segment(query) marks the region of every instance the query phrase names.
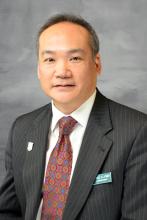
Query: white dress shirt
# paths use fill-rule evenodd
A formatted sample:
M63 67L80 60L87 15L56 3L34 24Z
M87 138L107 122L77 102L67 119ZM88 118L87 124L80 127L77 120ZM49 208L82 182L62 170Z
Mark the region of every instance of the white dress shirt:
M73 174L73 173L78 156L81 145L83 138L83 137L87 124L91 110L94 103L95 98L96 94L96 91L95 91L90 98L83 103L80 107L70 114L71 118L72 117L78 122L74 128L74 129L70 135L70 139L72 147L73 156L72 161L72 169L71 173L70 180L71 181ZM46 174L46 170L51 153L55 146L57 142L59 136L59 132L58 121L64 116L68 116L70 115L66 115L59 111L52 102L52 111L53 115L50 129L49 136L49 147L46 156L46 163L45 172ZM43 200L42 200L38 211L37 218L36 220L40 220L41 214L42 204ZM45 179L45 174L44 176L44 181Z

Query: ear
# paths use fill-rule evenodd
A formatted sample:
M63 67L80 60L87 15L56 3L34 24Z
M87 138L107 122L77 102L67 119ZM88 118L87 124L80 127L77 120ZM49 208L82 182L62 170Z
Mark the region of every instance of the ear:
M40 78L40 66L38 62L37 69L37 74L39 80Z
M102 67L101 62L101 58L99 53L97 53L95 57L95 65L97 73L99 76L101 73Z

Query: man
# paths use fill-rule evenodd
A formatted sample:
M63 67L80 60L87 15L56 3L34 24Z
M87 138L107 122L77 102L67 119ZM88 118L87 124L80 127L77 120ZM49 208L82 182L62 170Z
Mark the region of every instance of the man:
M0 220L15 220L19 219L32 220L43 220L47 219L56 220L60 219L67 220L147 220L147 116L137 111L116 103L103 96L96 88L96 80L101 71L101 66L98 39L94 30L86 21L79 17L68 15L58 15L51 18L41 29L39 33L38 46L38 76L43 90L52 100L51 104L45 106L32 112L19 117L14 123L11 129L6 154L6 166L7 174L0 190ZM64 130L61 122L69 120ZM70 126L71 131L63 134L63 130L67 132Z

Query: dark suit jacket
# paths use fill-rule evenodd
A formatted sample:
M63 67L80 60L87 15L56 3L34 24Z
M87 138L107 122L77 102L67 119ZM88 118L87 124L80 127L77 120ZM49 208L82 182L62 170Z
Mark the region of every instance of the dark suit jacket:
M96 98L87 126L82 143L72 180L66 206L64 211L63 220L147 220L147 116L144 114L114 102L106 98L98 92ZM6 166L7 174L0 190L0 220L35 220L42 195L41 192L44 174L45 160L48 143L48 134L52 116L51 105L49 104L37 110L20 117L15 121L12 127L9 138L8 145L6 152ZM112 182L93 185L97 175L111 172L112 178ZM32 151L27 151L27 145L29 141L34 143Z

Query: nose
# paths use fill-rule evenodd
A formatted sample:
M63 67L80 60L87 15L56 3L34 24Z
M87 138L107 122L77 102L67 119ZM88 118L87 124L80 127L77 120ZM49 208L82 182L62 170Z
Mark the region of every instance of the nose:
M71 71L68 64L68 61L64 60L61 60L57 62L56 65L55 74L56 78L61 78L65 79L66 78L70 78L71 76Z

